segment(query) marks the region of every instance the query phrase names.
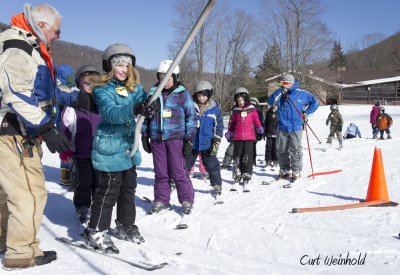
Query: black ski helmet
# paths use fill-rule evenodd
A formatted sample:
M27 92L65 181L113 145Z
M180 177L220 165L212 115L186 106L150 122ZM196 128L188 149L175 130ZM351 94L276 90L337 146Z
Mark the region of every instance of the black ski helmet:
M385 108L382 106L381 108L380 106L380 111L383 112L385 112Z

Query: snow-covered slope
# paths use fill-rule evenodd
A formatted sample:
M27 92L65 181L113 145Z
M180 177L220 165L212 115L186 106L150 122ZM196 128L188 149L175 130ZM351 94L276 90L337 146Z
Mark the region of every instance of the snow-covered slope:
M138 168L137 209L137 224L146 241L142 247L127 242L115 241L121 252L120 257L155 263L169 262L168 266L153 273L157 274L373 274L398 274L400 269L400 240L394 238L400 231L400 216L399 207L375 207L326 212L291 214L291 208L350 204L366 198L375 146L381 147L388 191L392 201L400 202L400 160L398 156L400 151L400 107L387 106L385 111L393 117L392 140L373 140L369 122L370 105L356 106L338 106L345 120L345 128L352 122L359 126L363 139L344 140L344 148L339 152L337 139L331 148L325 144L329 130L325 123L330 107L321 107L309 119L309 123L322 144L308 130L314 173L342 169L341 173L317 177L313 180L307 177L311 171L305 131L303 138L303 155L304 164L303 177L297 181L291 189L282 189L282 183L265 186L260 184L264 180L271 180L277 171L262 171L263 166L258 165L254 170L251 193L230 192L231 171L222 170L224 205L213 205L213 199L209 193L210 188L203 180L193 179L195 191L195 204L189 223L189 228L185 230L174 229L180 219L178 207L159 216L145 216L151 205L141 197L153 198L153 185L152 156L143 152L144 160L142 166ZM58 155L46 151L43 161L49 195L42 227L39 236L42 242L41 247L46 250L57 250L58 260L48 265L12 272L14 274L143 274L147 272L109 258L82 250L74 249L58 242L53 238L62 236L79 240L79 228L72 202L72 194L58 184L59 172ZM352 258L354 265L329 265L332 259L345 259ZM265 140L258 143L258 160L264 160ZM224 138L218 156L222 162L227 143ZM174 205L179 206L175 191L170 202ZM174 256L178 252L183 252L181 256Z

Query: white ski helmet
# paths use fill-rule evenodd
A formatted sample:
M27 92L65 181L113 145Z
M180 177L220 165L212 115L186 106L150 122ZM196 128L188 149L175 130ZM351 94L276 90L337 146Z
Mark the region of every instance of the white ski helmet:
M259 101L257 97L251 97L249 101L251 102L249 103L251 103L257 107L259 106Z
M197 82L194 88L194 94L196 94L204 91L208 91L207 97L210 98L212 97L213 93L213 87L211 83L207 81L203 80Z
M111 62L111 58L114 57L123 55L131 57L132 61L132 66L135 67L136 59L133 51L130 47L125 44L117 43L119 44L113 44L107 47L103 54L102 59L103 70L106 72L110 72L112 69Z
M240 87L236 89L234 95L234 100L236 103L237 98L240 96L244 98L245 102L246 105L249 101L249 93L247 89L243 87Z
M173 62L173 60L163 60L165 61L161 61L158 67L157 72L157 73L161 73L165 74L168 70L172 64ZM177 65L174 70L173 73L173 74L178 75L180 71L179 69L179 65Z

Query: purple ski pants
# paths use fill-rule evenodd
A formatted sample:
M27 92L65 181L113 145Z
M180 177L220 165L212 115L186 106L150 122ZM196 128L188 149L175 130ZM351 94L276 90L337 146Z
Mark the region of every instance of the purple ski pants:
M154 195L155 201L158 201L166 205L168 205L170 201L170 181L172 180L175 182L178 195L178 199L180 203L186 201L193 204L194 200L194 192L191 180L185 169L185 160L183 154L183 139L172 139L174 140L158 141L151 140L151 146L153 157L154 170L155 174Z

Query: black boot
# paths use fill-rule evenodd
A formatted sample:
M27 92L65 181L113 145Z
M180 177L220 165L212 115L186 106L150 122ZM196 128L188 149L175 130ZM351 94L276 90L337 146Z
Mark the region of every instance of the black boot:
M54 251L43 251L44 255L43 256L39 256L35 257L35 261L37 266L44 265L50 263L55 260L57 259L57 253Z
M144 238L141 235L136 225L123 226L118 220L115 220L116 226L116 237L118 237L118 238L126 241L130 241L139 244L145 242Z

